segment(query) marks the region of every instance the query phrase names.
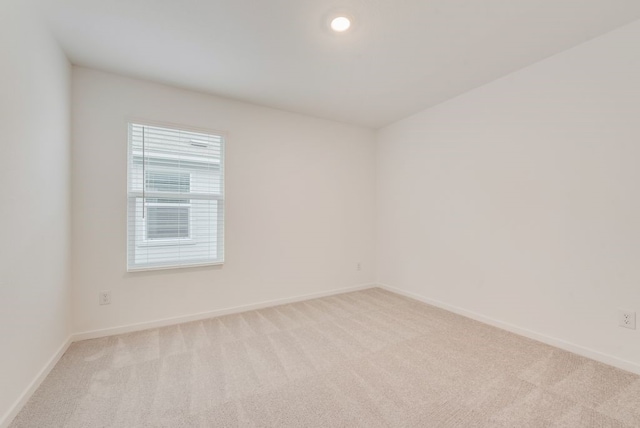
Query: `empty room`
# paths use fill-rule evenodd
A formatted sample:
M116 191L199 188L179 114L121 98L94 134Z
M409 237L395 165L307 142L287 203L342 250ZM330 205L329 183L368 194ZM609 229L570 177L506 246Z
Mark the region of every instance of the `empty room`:
M640 305L640 2L636 0L275 0L0 0L0 225L0 428L185 427L640 427L640 333L635 327Z

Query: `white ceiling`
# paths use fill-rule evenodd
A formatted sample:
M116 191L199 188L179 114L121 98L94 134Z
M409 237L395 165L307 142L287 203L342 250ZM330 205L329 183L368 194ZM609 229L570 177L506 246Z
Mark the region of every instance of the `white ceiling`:
M640 0L108 0L47 0L49 7L47 14L52 30L73 63L170 84L291 111L377 128L436 104L636 19L640 18ZM337 12L346 12L354 18L352 29L342 34L331 33L327 20Z

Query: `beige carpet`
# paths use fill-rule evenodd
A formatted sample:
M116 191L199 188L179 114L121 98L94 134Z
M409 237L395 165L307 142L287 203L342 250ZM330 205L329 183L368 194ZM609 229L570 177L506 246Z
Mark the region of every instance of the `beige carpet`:
M74 343L10 427L213 427L258 426L281 427L603 427L640 426L640 377L378 289L367 290L158 329Z

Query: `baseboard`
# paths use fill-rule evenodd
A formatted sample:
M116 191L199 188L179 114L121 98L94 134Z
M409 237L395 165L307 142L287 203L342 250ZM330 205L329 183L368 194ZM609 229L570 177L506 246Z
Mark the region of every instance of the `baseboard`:
M414 293L406 291L400 289L389 285L378 283L377 286L391 292L405 296L422 302L457 314L516 334L550 345L599 362L627 371L640 375L640 365L636 363L629 361L607 354L570 342L523 328L501 321L455 306Z
M292 303L311 299L324 297L356 291L375 287L375 284L364 284L321 292L313 293L286 298L277 299L250 304L187 315L174 317L139 323L124 325L116 327L83 332L72 335L73 342L110 336L120 334L167 326L237 313Z
M7 428L20 411L38 388L42 382L49 374L64 354L73 341L70 335L63 344L58 349L51 358L47 361L45 365L25 390L11 407L0 419L0 428Z

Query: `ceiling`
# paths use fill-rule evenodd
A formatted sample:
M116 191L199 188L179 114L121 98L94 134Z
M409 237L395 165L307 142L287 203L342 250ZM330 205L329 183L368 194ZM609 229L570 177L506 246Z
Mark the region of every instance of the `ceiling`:
M73 63L282 109L374 128L378 128L455 96L634 20L640 18L640 0L179 0L47 0L46 16L54 34ZM346 13L353 18L352 28L344 33L332 33L327 21L337 13Z

